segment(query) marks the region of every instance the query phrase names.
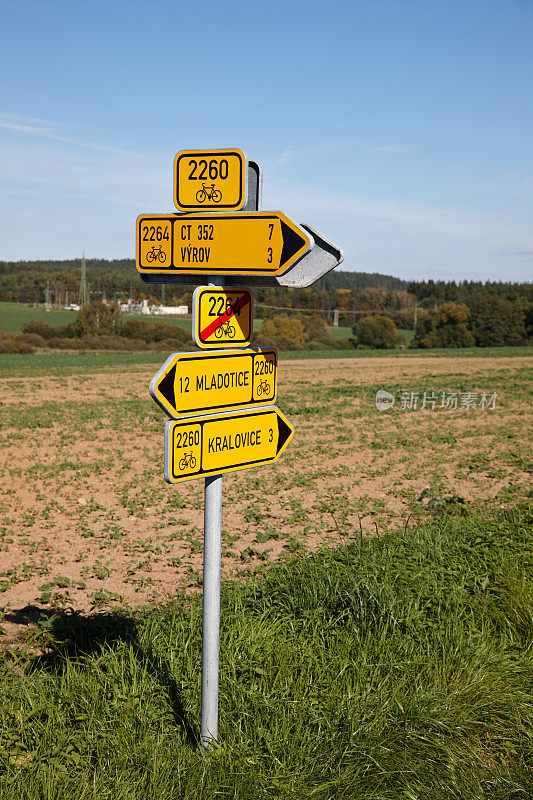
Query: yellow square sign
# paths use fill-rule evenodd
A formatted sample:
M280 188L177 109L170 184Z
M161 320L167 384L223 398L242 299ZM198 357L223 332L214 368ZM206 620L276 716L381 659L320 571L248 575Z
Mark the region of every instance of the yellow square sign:
M180 211L193 211L203 209L240 210L246 202L246 156L240 149L227 149L225 150L203 150L181 151L176 155L174 163L174 203Z
M193 292L192 311L193 320L192 331L193 339L196 345L203 349L226 347L240 347L247 346L251 341L253 330L253 300L251 291L244 288L217 288L201 286Z
M172 262L172 219L156 218L144 219L139 226L137 234L137 244L138 256L140 263L147 264L149 268L155 269L163 267L169 268Z

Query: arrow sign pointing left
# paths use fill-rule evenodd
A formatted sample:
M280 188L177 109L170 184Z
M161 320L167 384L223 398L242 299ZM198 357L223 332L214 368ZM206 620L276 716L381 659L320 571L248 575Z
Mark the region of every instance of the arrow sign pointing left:
M271 406L266 408L206 416L178 421L168 421L165 426L165 461L164 476L167 483L176 483L210 475L223 473L271 463L277 460L293 436L294 429L277 407Z
M275 348L251 348L236 350L222 350L172 354L152 379L149 385L150 394L168 415L174 418L187 417L203 413L270 404L275 401L277 388L277 352Z
M281 212L252 212L216 213L212 212L203 214L163 215L143 215L137 218L136 266L141 275L158 275L171 276L179 274L261 275L270 276L282 275L294 266L315 244L311 235Z

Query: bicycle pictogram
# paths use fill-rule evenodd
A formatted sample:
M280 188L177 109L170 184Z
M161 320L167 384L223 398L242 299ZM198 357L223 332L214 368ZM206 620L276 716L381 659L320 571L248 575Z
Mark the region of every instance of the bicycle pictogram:
M218 203L222 198L222 192L215 188L214 184L208 186L202 182L202 188L197 191L196 195L196 199L199 204L201 204L208 200Z
M224 334L230 339L234 338L236 332L234 327L231 324L229 320L225 323L222 323L215 331L215 338L221 338Z
M268 394L270 393L270 386L267 380L263 379L258 383L256 391L257 392L257 396L260 397L263 393Z
M146 260L149 264L157 260L161 263L164 263L166 259L166 254L162 250L162 244L158 248L154 245L152 249L146 253Z
M183 458L179 462L179 469L182 470L186 469L188 467L192 470L194 470L196 466L196 459L193 455L192 452L188 454L186 453Z

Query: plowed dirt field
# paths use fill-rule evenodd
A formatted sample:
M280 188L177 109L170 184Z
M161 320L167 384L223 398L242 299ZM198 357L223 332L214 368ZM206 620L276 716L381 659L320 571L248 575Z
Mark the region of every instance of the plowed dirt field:
M282 558L361 535L377 535L386 528L433 513L443 513L450 503L510 504L530 493L531 443L530 388L532 359L411 357L280 362L277 404L295 426L294 439L277 464L226 475L223 481L223 575L239 580ZM1 417L0 581L3 639L8 642L42 611L57 607L86 611L120 605L139 606L166 601L179 591L198 592L202 584L203 480L172 486L163 483L163 414L149 396L147 385L156 370L143 365L118 367L76 375L0 379ZM374 398L379 388L392 392L396 401L391 411L377 411Z

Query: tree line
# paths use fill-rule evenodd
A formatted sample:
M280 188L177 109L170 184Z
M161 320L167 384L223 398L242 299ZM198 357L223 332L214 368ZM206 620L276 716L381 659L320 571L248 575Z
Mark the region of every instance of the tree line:
M435 347L497 346L528 343L533 337L533 285L524 283L463 281L404 281L390 276L334 270L307 289L254 287L255 316L264 319L263 330L270 333L272 342L287 347L290 339L293 347L385 347L406 346L407 342L401 331L415 331L412 346L427 348ZM64 304L67 294L71 301L76 301L80 283L80 261L58 261L0 262L0 300L30 303L44 303L47 293L52 304ZM108 260L86 259L88 294L93 302L105 300L147 299L149 303L160 303L164 293L166 305L191 305L193 291L197 283L164 286L144 283L139 277L132 259ZM339 325L353 328L353 336L348 343L331 336L328 327L336 317ZM83 338L64 335L58 338Z

